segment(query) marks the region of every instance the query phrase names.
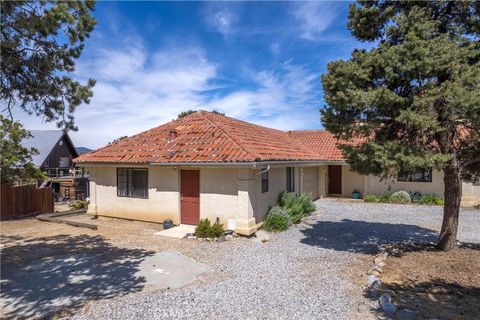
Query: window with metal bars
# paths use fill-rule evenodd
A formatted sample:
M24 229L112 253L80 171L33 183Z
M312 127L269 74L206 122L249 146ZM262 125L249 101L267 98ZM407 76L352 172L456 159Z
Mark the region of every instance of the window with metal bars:
M148 169L142 168L117 168L117 196L124 197L144 198L148 198Z

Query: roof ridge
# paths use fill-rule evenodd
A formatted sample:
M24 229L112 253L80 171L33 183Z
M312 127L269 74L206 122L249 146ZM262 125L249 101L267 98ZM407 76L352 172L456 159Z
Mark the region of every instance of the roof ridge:
M260 158L255 154L249 151L241 144L229 134L227 132L222 126L213 120L211 119L206 115L204 110L199 110L198 113L199 113L208 121L212 124L214 125L220 130L234 143L242 150L246 153L254 157L254 159Z

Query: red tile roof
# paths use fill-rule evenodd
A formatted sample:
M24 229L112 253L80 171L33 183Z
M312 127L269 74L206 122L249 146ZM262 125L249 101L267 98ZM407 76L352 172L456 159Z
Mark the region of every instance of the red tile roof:
M343 160L341 153L336 147L336 142L333 136L325 131L292 131L286 132L260 126L228 117L205 111L199 111L192 114L122 140L76 158L74 162L81 163L214 163L268 161L304 161Z
M338 143L336 138L330 132L323 130L296 130L294 131L290 131L288 132L291 137L298 140L308 148L314 151L320 156L322 160L344 160L344 157L341 151L337 146Z

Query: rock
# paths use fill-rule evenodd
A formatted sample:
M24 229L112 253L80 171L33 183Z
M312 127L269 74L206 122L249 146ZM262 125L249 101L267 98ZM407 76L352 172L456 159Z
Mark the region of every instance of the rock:
M217 240L217 242L224 242L225 240L225 236L221 235L223 236L220 236Z
M206 240L207 241L212 241L212 238L207 237Z
M369 288L375 281L380 281L377 276L373 275L369 275L368 278L368 284Z
M260 240L262 242L268 242L269 240L269 235L266 231L262 230L260 230L256 232L256 238Z
M390 295L386 294L382 294L378 300L379 302L380 307L382 310L384 312L388 314L394 314L396 311L396 306L391 302L391 298Z
M205 238L199 238L198 240L202 242L205 241Z
M409 309L401 309L398 314L398 318L402 320L414 320L416 319L416 315L415 312Z
M372 291L378 291L381 287L381 281L379 280L374 281L369 287L369 290Z
M197 238L195 236L191 235L186 238L190 240L194 240Z
M234 238L232 234L229 234L225 236L225 240L230 241L234 239L232 238Z

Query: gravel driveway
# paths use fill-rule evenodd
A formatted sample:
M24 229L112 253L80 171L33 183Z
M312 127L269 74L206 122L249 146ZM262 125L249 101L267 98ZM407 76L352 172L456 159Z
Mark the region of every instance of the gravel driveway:
M112 299L92 301L83 308L75 312L74 319L135 319L186 318L207 319L218 318L243 319L374 319L371 307L377 307L371 301L363 297L363 286L366 280L366 272L377 243L402 240L435 241L441 224L442 208L410 205L390 205L355 203L324 199L317 201L318 211L304 223L294 226L285 232L271 235L269 242L263 243L243 238L224 243L196 242L181 252L211 266L213 271L191 286L182 289L161 291L148 289ZM461 210L459 240L469 242L480 242L480 210Z

